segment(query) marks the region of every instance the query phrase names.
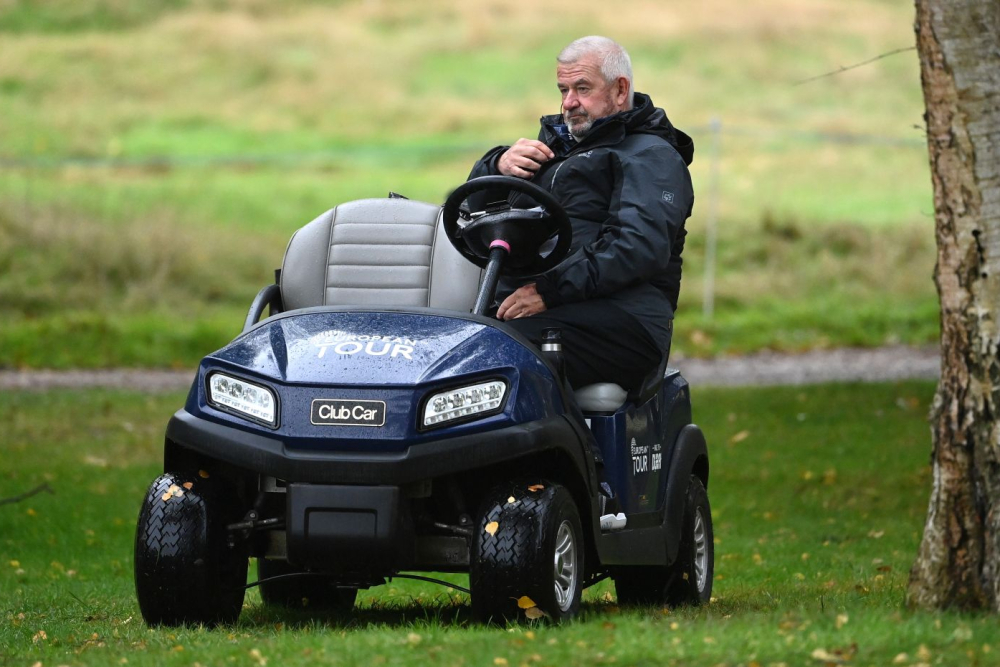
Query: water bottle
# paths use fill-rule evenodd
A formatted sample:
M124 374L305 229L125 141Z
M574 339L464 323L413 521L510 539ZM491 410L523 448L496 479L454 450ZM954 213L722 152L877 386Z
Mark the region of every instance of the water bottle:
M565 360L563 349L561 333L561 329L557 328L548 328L543 330L541 350L544 356L553 366L556 370L560 381L565 380Z

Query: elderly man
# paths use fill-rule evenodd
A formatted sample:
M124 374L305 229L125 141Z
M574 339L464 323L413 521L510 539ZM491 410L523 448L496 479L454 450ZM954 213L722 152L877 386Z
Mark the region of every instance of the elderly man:
M474 167L469 178L499 174L528 179L551 192L564 206L573 226L571 253L557 267L525 281L503 281L498 292L499 307L495 315L539 345L544 328L561 328L565 350L567 379L574 388L597 382L613 382L633 391L669 351L673 318L679 291L686 219L690 216L694 197L688 168L693 156L692 139L672 126L663 110L655 107L648 96L633 91L630 57L620 45L607 37L590 36L573 41L557 57L557 82L562 98L562 113L543 117L538 140L520 139L512 146L494 147Z

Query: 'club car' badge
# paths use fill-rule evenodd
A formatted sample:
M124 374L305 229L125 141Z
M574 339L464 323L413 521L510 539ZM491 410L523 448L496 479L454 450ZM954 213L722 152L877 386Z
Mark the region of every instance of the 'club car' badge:
M315 425L370 426L379 427L385 425L386 405L383 401L326 399L313 399L311 409L311 423Z

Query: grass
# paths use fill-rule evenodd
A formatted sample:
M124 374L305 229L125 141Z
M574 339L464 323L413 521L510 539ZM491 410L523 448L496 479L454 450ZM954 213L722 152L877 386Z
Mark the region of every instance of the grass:
M0 509L0 665L142 665L315 664L572 665L594 664L757 665L844 663L854 665L996 665L1000 630L989 616L908 611L903 605L908 569L916 553L930 485L929 438L925 417L934 387L924 382L876 385L831 385L796 388L695 390L695 416L709 438L713 467L710 491L716 530L716 577L713 603L700 610L619 609L607 582L588 591L581 619L561 627L530 625L504 630L470 624L467 597L425 584L402 581L362 593L357 611L345 619L283 614L263 606L251 591L239 624L223 628L147 629L138 613L131 579L131 552L135 518L146 485L157 473L162 430L171 412L183 402L182 394L150 395L105 391L0 394L0 422L5 438L0 496L10 496L46 482L55 490Z
M692 171L698 199L690 229L682 307L698 342L679 340L677 350L696 356L756 350L933 341L937 333L930 179L919 127L923 110L916 57L909 52L799 86L796 82L912 43L912 6L878 0L714 0L669 10L648 1L619 5L561 0L525 3L376 0L361 2L182 0L160 3L97 0L38 2L0 1L0 254L0 305L9 316L0 325L0 367L189 364L230 337L222 318L241 311L270 276L292 231L336 203L393 192L440 203L486 148L534 133L539 115L556 110L552 57L571 37L601 31L619 38L633 54L637 87L650 94L698 143ZM717 309L713 319L699 318L713 149L708 123L721 119ZM108 336L135 335L96 343L74 325L94 311L109 317ZM870 143L828 139L842 134L873 137ZM51 349L70 338L77 343L54 356ZM193 338L193 317L210 333ZM171 330L160 334L147 326L154 320Z

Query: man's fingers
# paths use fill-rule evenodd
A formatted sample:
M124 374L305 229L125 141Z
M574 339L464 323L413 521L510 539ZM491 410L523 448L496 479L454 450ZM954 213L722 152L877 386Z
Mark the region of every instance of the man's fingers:
M545 160L551 159L555 157L554 151L544 143L538 140L526 139L522 138L515 143L514 147L522 147L537 151L543 156Z
M513 147L510 151L512 156L515 156L528 159L540 164L546 162L554 157L551 150L546 146L540 142L534 142L534 144L517 146Z

